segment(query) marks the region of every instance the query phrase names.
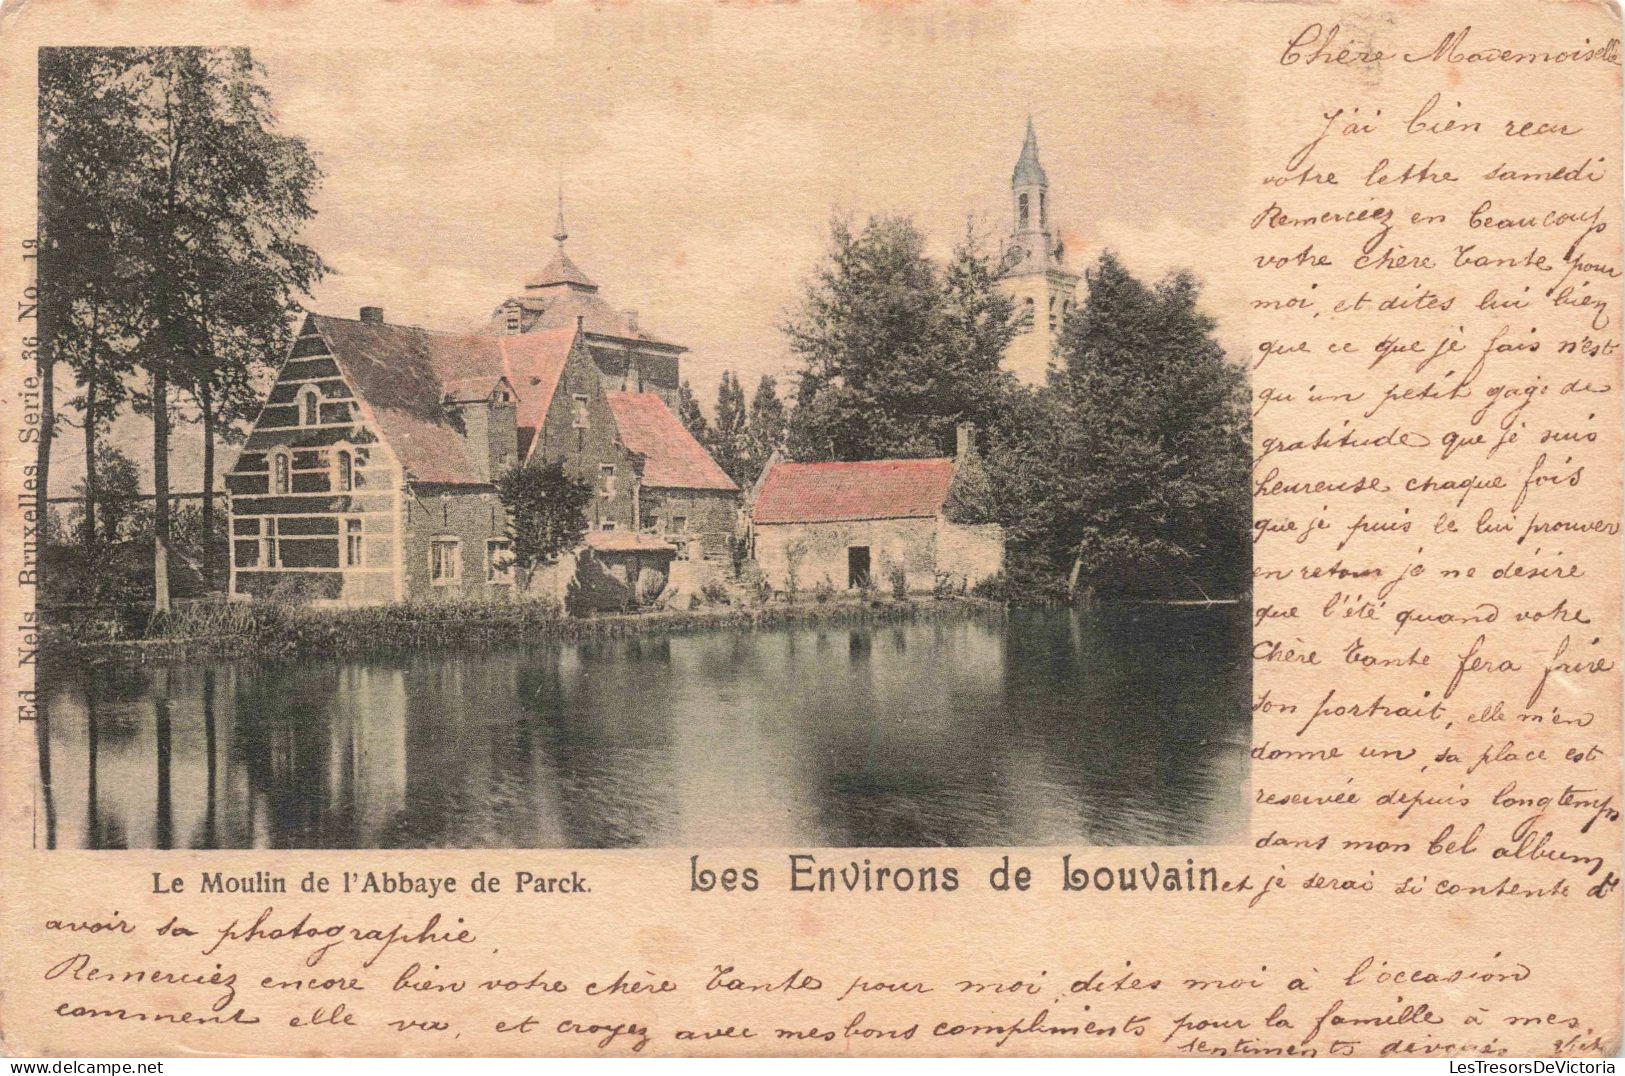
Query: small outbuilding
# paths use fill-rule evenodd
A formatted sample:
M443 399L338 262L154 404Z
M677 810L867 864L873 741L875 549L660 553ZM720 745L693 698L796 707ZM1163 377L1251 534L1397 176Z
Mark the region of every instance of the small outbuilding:
M907 592L929 592L941 586L958 592L998 573L1003 567L1003 532L999 525L956 522L953 491L979 465L971 449L969 429L962 429L958 457L814 463L773 462L754 491L750 512L752 553L768 584L778 592L807 591L826 583L840 590L873 586L890 591L900 582Z

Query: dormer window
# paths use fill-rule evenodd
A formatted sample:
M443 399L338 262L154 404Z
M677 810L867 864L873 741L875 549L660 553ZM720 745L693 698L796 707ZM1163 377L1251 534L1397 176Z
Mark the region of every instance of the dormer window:
M505 317L505 329L508 334L519 334L521 330L521 315L518 309L514 308L508 310Z
M315 389L308 387L301 392L300 399L300 407L303 425L312 426L319 424L319 398Z

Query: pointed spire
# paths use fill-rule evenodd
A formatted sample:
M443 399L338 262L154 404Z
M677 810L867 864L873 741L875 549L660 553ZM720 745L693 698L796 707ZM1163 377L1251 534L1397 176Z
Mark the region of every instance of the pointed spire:
M564 217L564 206L561 180L558 189L558 200L555 230L553 237L561 247L568 237Z
M1036 131L1030 114L1027 123L1024 143L1013 173L1012 182L1013 187L1036 185L1042 187L1047 187L1047 178L1039 161Z

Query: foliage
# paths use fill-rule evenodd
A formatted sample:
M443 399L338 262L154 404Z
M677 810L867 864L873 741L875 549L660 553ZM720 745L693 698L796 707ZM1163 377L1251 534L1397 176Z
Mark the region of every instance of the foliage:
M798 460L939 456L953 452L956 425L965 419L985 426L997 417L1010 381L999 369L1003 351L1015 333L1012 301L997 288L997 267L969 226L947 265L940 266L925 254L925 237L907 217L871 218L860 232L840 217L832 221L830 251L809 282L799 306L781 327L801 364L787 437L789 453Z
M1080 588L1103 596L1235 593L1246 589L1248 572L1250 432L1244 373L1227 359L1212 333L1214 322L1197 308L1199 285L1188 272L1175 272L1154 286L1143 285L1108 251L1088 275L1088 299L1062 332L1056 373L1047 389L1019 396L992 433L986 460L990 479L978 502L965 505L967 518L988 518L1006 525L1010 562L1038 575L1077 581Z
M508 511L508 532L515 564L527 572L554 563L562 553L579 545L587 528L585 511L593 495L592 486L568 474L561 463L534 459L506 470L495 482L498 496Z
M710 438L708 423L688 381L684 378L679 387L677 414L680 420L694 438L703 445L707 444Z
M748 456L752 465L751 481L756 480L774 452L782 449L788 420L785 405L778 395L776 378L771 375L763 374L751 399L747 428Z
M297 235L315 212L310 201L321 175L305 143L276 131L262 69L243 48L142 47L47 49L41 53L41 276L44 346L76 372L89 469L95 466L94 436L127 397L153 417L155 606L167 608L168 482L169 432L176 390L190 394L204 430L205 526L211 519L214 437L251 412L258 369L288 342L290 316L327 266ZM146 394L131 394L126 376L138 367L149 375Z
M104 442L95 447L96 468L74 487L73 494L80 502L70 511L66 525L70 532L64 539L83 543L87 536L93 540L90 544L111 545L150 535L151 506L142 502L139 489L140 474L136 464L121 450ZM97 510L91 518L94 530L87 530L87 509L93 503ZM92 480L95 484L94 491L87 487Z
M748 485L755 476L749 436L747 413L744 392L735 375L730 370L724 370L719 381L714 421L705 444L713 458L722 470L741 487Z
M700 588L699 596L706 604L717 605L725 605L730 604L728 590L726 586L721 580L712 578L706 581Z
M821 604L826 603L835 596L837 589L827 573L813 588L813 594L815 601Z

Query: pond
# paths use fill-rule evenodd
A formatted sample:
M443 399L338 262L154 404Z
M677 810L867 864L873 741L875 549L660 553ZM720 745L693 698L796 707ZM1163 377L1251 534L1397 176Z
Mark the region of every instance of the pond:
M50 783L36 782L38 844L90 848L408 848L839 847L1210 844L1236 840L1246 831L1250 735L1250 631L1245 609L1141 607L1094 612L1038 610L873 626L700 633L580 642L416 651L356 660L236 661L185 667L63 667L41 678L41 742Z

